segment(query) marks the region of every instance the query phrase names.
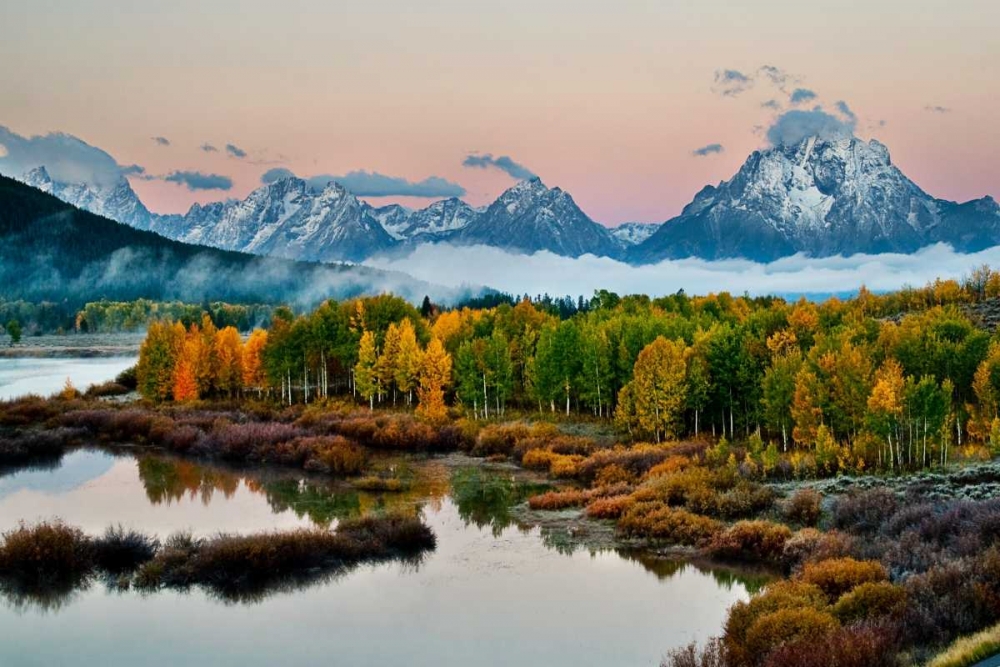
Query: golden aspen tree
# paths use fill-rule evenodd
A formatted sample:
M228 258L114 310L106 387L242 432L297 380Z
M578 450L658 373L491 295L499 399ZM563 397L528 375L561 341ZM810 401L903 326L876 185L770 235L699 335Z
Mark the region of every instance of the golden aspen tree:
M387 391L392 388L393 405L397 397L397 385L395 385L396 368L400 352L400 327L395 323L390 323L386 331L381 351L378 357L376 368L376 374L379 386Z
M628 393L620 398L620 409L631 401L632 415L625 414L623 418L635 426L640 433L652 435L658 443L664 438L673 436L684 407L686 395L686 374L685 347L682 342L669 340L660 335L640 352L634 365L633 376Z
M409 319L403 319L398 328L399 337L394 367L393 381L396 387L407 395L407 404L412 404L412 392L416 386L421 369L422 353L416 338L416 333L412 323Z
M374 400L378 387L378 380L376 370L378 360L376 350L374 332L365 330L360 340L358 354L358 361L356 365L354 378L357 391L369 401L370 409L374 409Z
M260 390L266 388L267 382L263 364L263 351L267 344L268 334L266 330L256 328L250 335L243 348L243 374L242 381L244 387Z
M796 375L794 392L791 407L791 415L794 425L792 432L793 441L800 446L810 446L815 442L819 426L823 423L823 414L821 406L821 391L820 382L816 374L804 366Z
M896 430L899 418L903 410L903 395L905 384L900 364L894 359L890 358L876 371L874 384L867 404L873 429L876 433L885 437L888 447L888 459L890 467L894 467L901 462L901 450L898 438L894 450L893 434Z
M217 371L215 379L215 386L218 391L232 397L240 392L242 388L243 370L243 344L238 331L233 326L227 326L216 333L214 342L217 365Z
M444 390L451 382L452 359L438 338L433 338L422 356L419 374L419 384L417 391L419 404L416 410L417 415L429 421L436 422L444 420L448 416L444 398Z

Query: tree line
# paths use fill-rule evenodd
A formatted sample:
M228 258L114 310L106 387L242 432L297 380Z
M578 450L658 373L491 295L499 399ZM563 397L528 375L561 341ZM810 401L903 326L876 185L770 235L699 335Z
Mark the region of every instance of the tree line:
M251 393L287 402L307 402L334 395L351 395L369 405L422 405L433 391L436 417L443 417L445 404L475 420L505 416L510 409L610 420L637 440L660 441L694 435L747 443L762 458L808 456L808 465L831 469L895 469L925 467L948 459L949 448L972 444L1000 445L1000 341L979 325L974 307L1000 296L1000 275L984 267L960 281L937 281L924 287L878 295L864 289L850 299L829 298L821 303L721 294L693 297L682 292L657 299L600 291L566 318L524 300L478 308L441 309L426 301L421 310L392 295L326 302L309 314L297 315L282 307L273 312L269 328L255 331L244 343L236 332L223 336L208 317L201 325L162 324L152 327L139 362L145 396L177 400L177 376L188 376L179 394L183 398ZM226 370L224 345L242 346L241 372ZM177 360L194 357L195 392L191 391L190 371ZM162 358L156 374L148 373L154 348Z

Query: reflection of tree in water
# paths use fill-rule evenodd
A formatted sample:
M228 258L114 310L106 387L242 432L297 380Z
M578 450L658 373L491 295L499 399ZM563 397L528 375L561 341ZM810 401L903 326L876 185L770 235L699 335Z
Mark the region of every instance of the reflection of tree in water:
M88 589L91 583L91 577L80 577L40 582L25 582L0 579L0 596L9 607L18 613L33 611L44 613L56 613L69 606L79 593Z
M360 516L362 512L360 496L357 492L345 489L338 493L303 480L285 479L267 482L256 479L247 479L247 488L266 497L268 503L275 513L292 510L300 519L306 516L315 524L326 527L336 520Z
M663 557L647 551L619 549L618 553L623 559L638 563L661 580L669 579L692 568L701 573L711 575L716 583L727 590L731 590L734 585L740 585L751 594L756 594L767 584L774 580L776 575L761 570L730 568L699 561L689 561Z
M211 501L215 492L219 491L228 499L234 495L240 485L241 477L229 471L183 460L154 455L143 455L138 458L138 474L145 488L147 496L152 504L170 503L180 501L185 495L193 499L200 496L202 503L207 506Z
M519 480L508 472L483 470L479 468L461 468L453 471L451 475L452 497L458 509L459 515L467 525L474 524L479 528L490 527L494 536L498 536L507 528L517 523L511 513L512 507L550 487L546 484ZM518 526L523 531L530 530L531 526Z
M394 469L406 471L407 483L405 490L398 492L366 492L355 489L349 481L306 477L297 472L275 468L236 469L154 454L148 454L138 457L138 473L150 502L155 504L176 502L186 497L199 498L207 506L218 491L228 500L241 488L264 498L274 513L293 511L299 519L306 517L317 526L328 527L333 521L375 513L400 512L415 514L428 502L436 510L449 490L449 480L443 466L432 462L393 464Z

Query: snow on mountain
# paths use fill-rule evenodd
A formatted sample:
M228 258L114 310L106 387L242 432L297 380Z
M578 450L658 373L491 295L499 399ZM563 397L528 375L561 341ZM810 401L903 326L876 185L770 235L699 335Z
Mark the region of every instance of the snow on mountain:
M702 189L680 215L666 223L630 253L630 259L639 263L692 256L708 259L741 257L765 262L800 252L815 256L849 255L859 253L910 252L942 240L961 250L986 247L1000 243L1000 225L996 216L981 213L992 209L985 199L961 205L932 198L906 177L891 161L887 147L874 140L867 142L856 138L820 139L813 136L797 144L753 152L733 179Z
M558 188L547 188L538 177L519 183L507 190L481 214L448 240L460 244L480 244L529 253L545 250L560 255L574 257L589 253L600 256L615 256L620 249L608 229L594 222L581 211L569 194Z
M370 209L371 214L395 239L410 241L414 243L441 240L464 228L481 212L458 198L448 198L434 203L422 209L412 210L396 204Z
M149 229L154 217L142 203L133 191L126 178L122 177L114 184L108 187L101 187L80 183L69 184L53 181L45 167L39 166L26 173L20 180L26 184L41 190L86 211L109 218L140 229Z
M319 193L310 189L305 181L297 178L285 178L260 187L243 200L192 208L184 218L184 240L221 248L308 261L359 261L394 244L394 240L370 214L360 201L338 184L331 183Z
M611 234L622 246L627 247L638 245L651 236L660 227L660 223L625 222L609 230Z

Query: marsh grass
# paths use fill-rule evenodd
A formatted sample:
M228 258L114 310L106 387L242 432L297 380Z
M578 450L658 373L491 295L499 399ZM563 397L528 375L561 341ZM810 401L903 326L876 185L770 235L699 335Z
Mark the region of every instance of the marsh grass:
M994 655L1000 653L1000 623L975 634L962 637L956 640L948 647L929 662L927 667L967 667Z

